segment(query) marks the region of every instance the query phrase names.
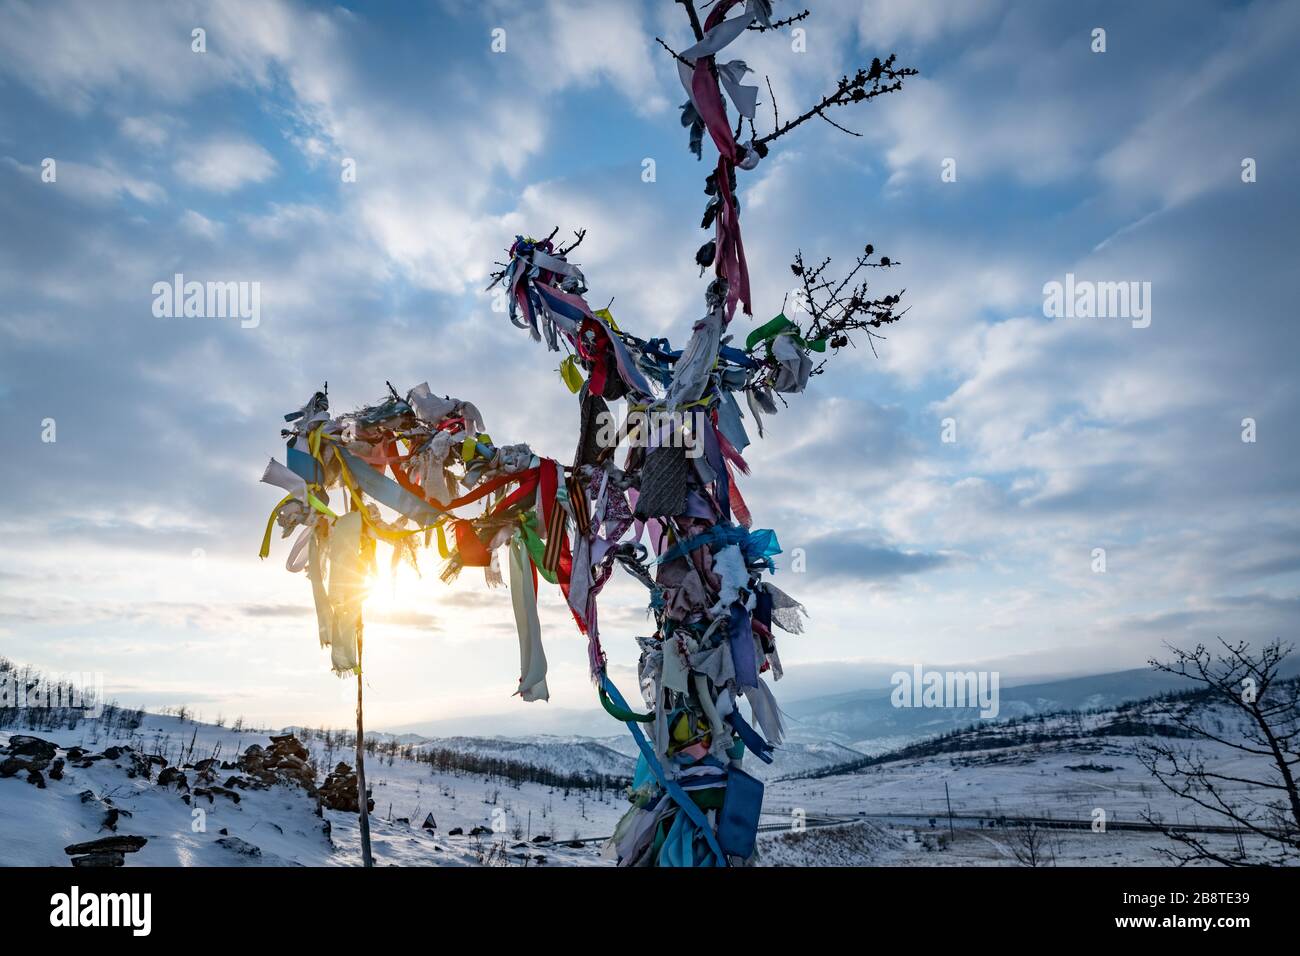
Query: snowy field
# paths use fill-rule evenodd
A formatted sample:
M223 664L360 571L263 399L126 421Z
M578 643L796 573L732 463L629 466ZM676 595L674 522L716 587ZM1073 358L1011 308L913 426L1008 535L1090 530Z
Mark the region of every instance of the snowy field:
M238 803L219 794L211 804L203 797L188 806L176 788L129 776L130 759L96 761L90 768L65 767L62 780L47 780L45 790L29 784L22 774L0 780L0 865L68 866L65 846L113 835L102 827L106 800L122 811L116 832L147 837L145 848L127 857L127 866L356 865L360 859L357 814L327 810L317 818L314 802L302 788L278 785L265 790L240 790ZM376 805L371 817L375 859L379 865L602 865L599 842L577 848L529 843L529 837L550 836L556 841L609 834L626 805L620 796L573 791L568 794L529 782L516 785L474 776L432 772L428 764L398 759L389 764L386 758L367 760L367 779ZM37 731L32 734L66 747L79 746L98 753L115 743L175 757L194 740L193 760L214 755L229 759L252 744L268 745L266 734L243 733L147 714L143 725L128 737L97 739L93 721L70 731ZM257 848L261 855L251 857L217 842L228 835ZM336 751L328 764L317 742L306 742L322 770L351 755ZM433 813L437 831L420 828L428 813ZM494 833L469 836L474 827L490 827ZM0 731L0 745L20 730ZM94 796L83 802L80 795L87 790Z
M1083 738L901 760L822 779L773 779L769 773L758 865L1023 865L1024 817L1076 823L1080 829L1052 829L1035 848L1042 862L1090 865L1166 864L1158 850L1170 844L1162 834L1122 829L1149 814L1179 824L1221 822L1193 812L1152 780L1133 755L1142 738ZM93 720L72 730L31 732L56 744L100 754L115 743L159 758L148 775L134 774L130 753L79 768L72 760L40 790L21 773L0 780L0 865L67 866L66 846L113 835L103 824L110 809L117 809L116 834L145 836L146 846L126 858L126 866L358 865L359 833L356 814L326 809L318 816L315 802L301 786L275 786L185 802L178 788L155 782L161 765L182 766L207 758L230 761L252 744L269 745L266 731L249 733L147 713L139 729L108 739ZM367 777L375 804L371 819L375 859L380 866L533 866L612 865L601 856L602 843L628 806L617 788L586 791L435 769L427 762L381 753L367 756ZM512 760L565 772L631 773L631 739L534 737L525 739L453 738L412 743L417 750L435 747ZM800 770L858 754L836 743L796 746L784 766ZM321 775L340 761L353 762L352 752L300 731ZM1226 774L1244 776L1259 771L1220 746L1199 745ZM1100 812L1108 824L1102 833L1090 828ZM1234 846L1236 837L1224 834L1215 845ZM0 746L20 730L0 731ZM436 829L421 827L431 813ZM218 784L235 771L220 770Z

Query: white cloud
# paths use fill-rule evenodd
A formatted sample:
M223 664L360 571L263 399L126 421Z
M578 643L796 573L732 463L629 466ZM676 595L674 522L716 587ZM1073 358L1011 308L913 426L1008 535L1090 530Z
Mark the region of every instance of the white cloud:
M181 218L181 226L192 235L207 240L214 240L220 237L224 230L223 224L212 220L194 210L186 209Z
M277 169L277 162L262 146L249 140L230 137L217 137L184 147L173 167L177 176L189 185L220 193L230 192L250 183L262 182L271 177Z
M171 122L165 118L157 117L144 117L135 116L123 118L119 123L119 129L123 136L141 145L157 148L163 145L169 140Z
M909 0L905 4L893 0L862 0L848 5L859 9L858 30L864 39L889 46L902 42L928 43L950 34L959 33L993 16L1002 6L1001 0Z
M82 200L95 203L106 203L126 198L149 204L160 203L165 197L165 191L156 183L136 177L122 171L111 161L106 160L97 165L50 157L55 160L54 171L55 179L47 184L49 188L70 194ZM41 181L42 169L34 165L24 164L11 157L5 157L3 161L35 182Z

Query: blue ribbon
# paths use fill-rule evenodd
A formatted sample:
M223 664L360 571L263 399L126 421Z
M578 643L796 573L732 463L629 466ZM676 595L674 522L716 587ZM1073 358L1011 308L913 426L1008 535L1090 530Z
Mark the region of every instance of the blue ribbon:
M667 777L653 749L645 738L636 722L628 721L627 725L632 734L646 764L657 781L686 815L701 831L720 866L728 865L724 854L703 811L677 783ZM602 687L615 704L625 709L629 709L625 700L606 674L601 672Z
M359 486L366 495L404 515L422 526L432 525L444 512L414 495L343 448L335 445L335 450L341 457Z
M757 664L749 613L743 603L736 601L730 606L729 634L730 648L737 681L741 687L757 687L758 677Z
M288 444L286 451L287 466L309 484L316 484L323 485L324 479L319 463L311 455L296 448L293 444Z
M757 529L749 532L740 526L719 522L700 534L679 542L657 557L654 563L662 564L680 557L702 546L715 546L719 548L734 544L738 545L747 561L763 561L770 571L775 569L771 557L782 552L774 532L770 529Z
M747 748L766 763L772 763L773 759L772 753L773 747L750 725L743 718L738 711L734 710L725 717Z

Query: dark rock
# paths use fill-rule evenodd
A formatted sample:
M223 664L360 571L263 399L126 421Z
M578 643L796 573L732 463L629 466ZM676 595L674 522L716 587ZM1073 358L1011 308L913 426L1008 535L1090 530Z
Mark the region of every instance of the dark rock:
M237 837L225 836L215 840L216 844L238 854L252 858L259 858L263 855L260 848Z
M224 836L228 835L228 828L221 828L219 831L219 835Z
M207 758L197 762L194 767L194 769L201 772L206 771L215 766L218 762L213 758Z
M83 804L92 801L97 801L98 799L91 790L84 790L79 795L79 799Z
M271 751L275 756L282 759L289 756L294 757L305 762L309 759L309 750L292 734L271 736L272 746Z
M28 773L27 782L35 786L39 789L46 789L45 778L39 770L32 769Z
M102 758L114 761L118 759L124 754L133 750L128 746L110 746L103 751Z
M24 771L30 772L43 770L49 765L50 761L42 756L36 755L11 755L0 762L0 777L10 777Z
M551 837L548 835L540 834L533 838L532 842L536 844L545 843L551 842Z
M56 758L53 762L48 772L49 778L57 781L62 780L65 761L61 758Z
M318 792L319 799L326 808L346 812L359 813L359 804L357 790L357 775L342 763L336 767L336 771L328 776ZM368 795L367 802L367 811L373 811L374 802ZM341 773L338 768L344 768L347 772Z
M165 767L159 774L157 780L157 784L161 786L168 786L175 783L178 789L188 789L188 780L186 774L177 767Z
M73 857L70 862L73 867L88 867L92 868L123 867L125 860L123 852L115 851L103 851L86 855Z
M25 735L14 735L9 738L8 750L11 756L23 756L36 757L47 762L55 757L58 748L56 744L37 737Z
M448 836L457 836L463 834L463 829L459 827L455 827L448 831Z
M74 762L82 759L86 755L86 751L78 745L67 749L67 759Z
M431 812L426 817L422 825L422 829L429 830L436 830L437 828L436 822Z
M71 856L104 852L117 852L121 853L136 852L148 843L147 838L136 835L116 835L88 842L75 844L65 847L65 853Z
M215 796L218 795L226 797L237 804L240 802L241 798L237 792L221 786L214 786L210 787L198 787L194 788L193 793L196 798L207 796L210 804L215 802Z

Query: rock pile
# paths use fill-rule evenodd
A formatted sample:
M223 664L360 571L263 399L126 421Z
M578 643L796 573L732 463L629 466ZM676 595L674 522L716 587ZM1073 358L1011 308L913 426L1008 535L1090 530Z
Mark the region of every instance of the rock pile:
M20 773L26 773L26 781L41 789L45 789L45 775L41 772L49 768L52 779L61 779L64 761L56 758L57 744L33 736L23 735L12 735L6 747L0 749L4 756L0 763L0 778L12 777Z
M71 864L75 867L120 867L124 865L124 857L126 853L138 852L147 842L147 838L133 835L121 835L108 837L88 842L75 844L65 847L65 853L72 857Z
M316 815L322 816L321 806L357 813L356 774L343 763L327 778L325 791L319 795L315 785L316 771L307 748L293 733L271 736L269 746L253 744L234 763L211 757L171 767L162 755L141 753L128 745L113 745L96 754L78 746L65 747L31 735L15 734L0 749L0 779L25 774L27 782L45 790L47 780L62 781L65 766L86 770L100 761L113 762L130 777L154 781L159 787L173 787L187 805L205 797L212 804L220 796L238 805L242 798L238 791L267 789L277 784L301 788L316 799ZM123 867L126 854L138 851L148 841L145 837L115 833L120 820L132 816L128 810L115 806L111 798L86 789L80 792L80 802L102 813L100 828L115 832L110 836L64 848L74 867ZM222 830L218 844L235 853L252 858L261 857L261 849ZM320 825L328 839L331 828L327 820Z
M314 795L316 773L307 749L293 733L270 737L271 744L268 749L256 744L249 746L239 760L237 766L246 774L267 786L282 782L296 783Z
M347 763L341 761L327 777L319 792L321 803L328 809L355 813L359 813L359 804L357 788L357 775ZM373 813L374 801L367 792L367 811Z

